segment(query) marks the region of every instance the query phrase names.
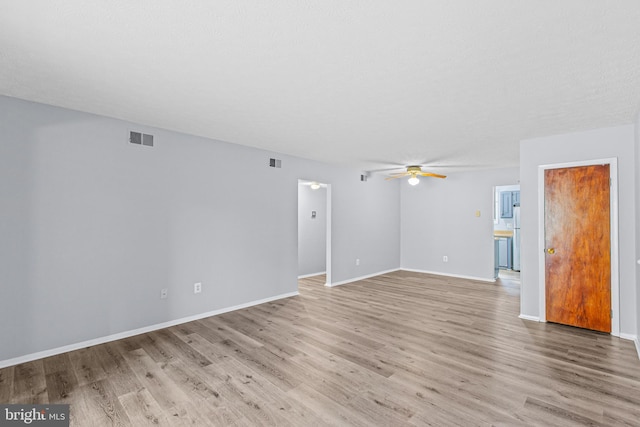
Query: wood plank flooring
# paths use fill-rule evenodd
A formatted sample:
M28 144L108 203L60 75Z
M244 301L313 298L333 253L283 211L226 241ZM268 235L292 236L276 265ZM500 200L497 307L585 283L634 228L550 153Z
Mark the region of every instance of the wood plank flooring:
M519 282L504 277L495 284L400 271L334 288L325 288L323 276L300 280L300 296L285 299L197 321L0 370L0 403L70 403L72 426L213 425L342 426L449 426L502 425L506 426L629 425L640 426L640 364L633 343L604 334L558 325L519 320Z

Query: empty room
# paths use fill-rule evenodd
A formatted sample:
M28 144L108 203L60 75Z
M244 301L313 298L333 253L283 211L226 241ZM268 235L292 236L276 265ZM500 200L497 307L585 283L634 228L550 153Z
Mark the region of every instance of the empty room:
M491 426L640 425L640 24L639 1L322 1L318 2L174 1L108 2L0 0L0 425L140 426L145 425L255 426Z

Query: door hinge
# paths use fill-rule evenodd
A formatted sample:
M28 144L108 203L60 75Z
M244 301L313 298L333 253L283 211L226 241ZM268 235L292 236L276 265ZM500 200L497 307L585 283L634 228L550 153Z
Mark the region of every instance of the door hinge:
M613 318L613 312L611 308L610 313L610 318Z

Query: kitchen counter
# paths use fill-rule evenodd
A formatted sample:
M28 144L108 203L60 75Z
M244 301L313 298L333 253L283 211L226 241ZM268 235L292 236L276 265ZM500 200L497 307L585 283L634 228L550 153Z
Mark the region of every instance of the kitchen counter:
M511 230L494 230L494 237L499 237L497 238L504 237L513 237L513 231Z

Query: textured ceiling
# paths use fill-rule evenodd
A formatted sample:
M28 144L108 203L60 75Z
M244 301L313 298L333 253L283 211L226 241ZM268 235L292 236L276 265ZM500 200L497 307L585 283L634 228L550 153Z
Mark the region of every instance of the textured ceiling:
M445 166L478 168L517 166L520 139L572 131L631 123L640 105L640 0L360 1L329 0L229 1L127 0L0 0L0 94L94 113L307 158L353 166L363 170L382 169L394 164L428 164L433 169Z

